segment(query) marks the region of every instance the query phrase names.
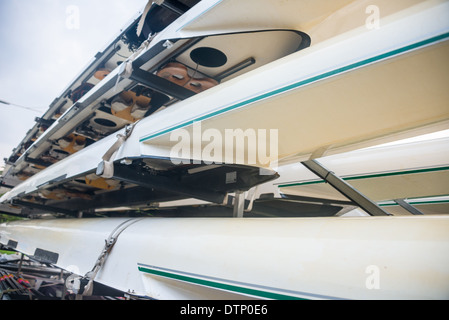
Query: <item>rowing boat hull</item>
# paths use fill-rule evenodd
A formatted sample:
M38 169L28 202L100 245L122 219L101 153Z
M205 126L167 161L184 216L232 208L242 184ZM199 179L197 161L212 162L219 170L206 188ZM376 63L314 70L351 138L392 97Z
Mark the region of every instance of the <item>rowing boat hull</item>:
M138 122L129 138L118 151L112 160L152 158L173 160L173 149L180 143L175 134L182 130L195 140L195 125L202 124L198 142L200 153L190 151L188 161L201 161L217 162L216 158L204 152L210 142L202 137L205 132L212 130L222 137L226 137L226 131L277 130L277 151L274 158L264 161L258 158L252 163L248 157L228 159L219 159L219 163L232 163L263 167L269 167L284 162L318 158L324 155L344 152L372 144L389 141L398 137L446 129L449 123L449 92L446 87L449 80L449 39L449 23L440 17L449 9L449 3L438 3L429 5L419 12L410 9L395 19L389 17L382 28L374 31L360 28L323 42L247 73L156 113ZM103 156L116 140L115 136L111 135L44 170L30 178L2 198L3 203L17 196L34 192L51 181L74 178L95 170ZM234 144L231 155L235 155L240 147L245 155L252 148L247 144L240 146ZM265 147L270 151L271 139ZM230 144L222 143L224 149ZM221 153L226 156L226 149Z
M387 202L396 199L409 199L418 204L424 213L435 213L439 210L434 206L440 206L440 213L447 212L447 199L449 187L449 138L439 139L375 147L322 158L319 160L322 164L369 198L386 206L387 211L394 210L395 215L400 213L394 203ZM279 168L280 178L273 182L281 194L336 200L346 200L346 198L323 180L318 178L300 163L293 163ZM439 197L438 199L430 197Z
M104 245L104 241L116 227L125 222L127 226L121 233L106 262L94 280L123 291L158 299L341 299L449 299L449 218L436 216L426 217L404 217L312 218L286 219L161 219L157 218L135 219L95 219L27 221L5 224L0 227L0 243L15 243L18 251L35 256L37 248L40 255L53 258L56 266L83 275L92 269Z

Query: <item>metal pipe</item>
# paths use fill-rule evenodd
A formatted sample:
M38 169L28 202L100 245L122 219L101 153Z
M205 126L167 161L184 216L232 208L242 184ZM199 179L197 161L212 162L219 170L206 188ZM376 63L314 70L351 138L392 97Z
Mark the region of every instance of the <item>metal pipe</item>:
M302 164L311 171L334 187L338 191L361 208L365 211L372 216L389 216L390 214L381 208L376 204L346 182L324 167L316 160L310 160L302 162Z

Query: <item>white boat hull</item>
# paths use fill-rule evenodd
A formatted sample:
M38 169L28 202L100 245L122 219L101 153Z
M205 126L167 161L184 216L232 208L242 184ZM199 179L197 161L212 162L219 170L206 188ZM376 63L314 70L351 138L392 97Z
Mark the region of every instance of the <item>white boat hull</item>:
M380 143L449 128L449 59L449 2L436 0L409 2L378 1L388 13L380 19L381 29L371 29L364 25L367 2L339 0L312 14L319 6L317 1L298 21L295 13L282 11L268 26L276 29L288 27L310 36L313 45L230 79L204 92L191 96L178 88L170 91L164 82L166 94L181 94L170 104L136 123L126 141L115 152L108 152L118 139L113 133L35 174L0 198L2 205L15 204L75 216L91 209L118 208L129 200L115 199L139 191L136 203L143 206L155 199L147 194L159 189L171 191L187 180L183 187L175 190L176 196L201 199L209 191L207 182L220 180L226 187L214 199L234 191L248 190L266 179L236 186L237 170L215 176L202 161L233 165L245 165L247 170L264 169L345 152ZM224 219L143 218L73 219L22 221L0 225L0 243L58 267L83 276L93 269L108 238L121 225L123 229L94 280L133 295L161 299L449 299L449 217L441 216ZM20 156L14 170L20 171L58 141L102 108L106 102L137 83L154 87L160 79L153 74L179 53L188 57L183 46L193 38L197 41L210 40L218 45L225 34L260 32L261 18L254 9L255 2L208 0L201 3L157 35L133 57L135 64L123 63L68 109ZM277 130L278 153L269 161L250 162L248 158L217 159L204 152L187 154L183 160L200 162L200 166L186 168L173 163L172 151L179 141L171 138L181 129L194 139L197 124L201 126L198 148L201 152L210 144L201 134L210 129L225 138L227 130ZM442 159L421 158L418 164L405 158L407 168L414 170L438 163L425 179L431 189L415 189L425 180L419 179L410 184L403 180L388 191L380 185L394 185L385 170L404 170L403 165L381 167L374 161L376 176L352 180L377 201L408 197L442 195L447 190L444 154ZM301 188L311 183L295 171L289 171L300 176L293 178L283 174L277 186L281 192L326 199L335 197L326 189ZM115 175L93 174L117 183L100 188L89 179L109 153L113 169L123 170ZM250 145L232 146L232 154L249 152ZM246 14L251 16L246 26L231 24ZM272 8L284 8L285 1L266 2ZM210 175L204 180L188 179L204 172ZM365 169L350 167L350 174L363 174ZM420 172L409 173L408 177L424 178ZM290 2L290 6L300 8L304 2ZM222 49L235 53L232 45ZM169 191L161 199L172 199ZM223 155L230 144L223 143ZM68 192L55 199L60 190ZM125 133L122 120L119 133ZM243 3L253 4L249 10Z
M126 292L158 299L234 299L238 298L285 299L449 299L449 218L445 216L417 217L310 218L288 219L131 219L120 235L95 281ZM109 235L124 219L77 219L79 220L28 221L11 223L0 226L0 240L2 244L15 243L18 251L33 256L39 248L41 255L54 258L56 266L83 275L92 269Z
M372 31L360 28L291 55L233 79L145 118L136 124L132 134L111 160L154 158L173 160L173 150L179 142L176 136L177 130L183 129L195 140L195 124L201 124L198 154L191 149L187 161L207 161L217 163L233 163L264 167L290 161L298 161L356 149L370 144L389 141L401 135L412 135L449 128L449 93L445 85L449 80L449 39L449 25L446 20L440 18L449 7L447 2L430 5L418 13L411 9L409 16L403 13L396 20L390 19L380 30ZM258 161L250 162L248 157L238 159L235 155L240 147L246 155L251 147L234 145L232 151L233 159L228 162L225 149L221 161L204 152L210 142L202 138L202 133L213 129L222 137L226 137L226 131L267 130L278 130L278 151L275 158L265 162ZM21 194L31 194L47 183L63 176L68 180L95 170L103 156L116 140L115 136L111 135L33 176L3 197L1 201L6 202Z
M387 210L394 214L411 214L404 211L396 210L399 205L387 202L398 199L408 199L414 203L418 203L422 212L431 214L439 212L435 206L440 206L439 213L447 213L447 199L449 187L449 138L438 139L371 148L320 158L320 163L343 179L353 187L369 198L385 206ZM293 163L278 168L280 178L272 182L281 194L325 199L346 200L346 198L331 186L311 172L300 163Z

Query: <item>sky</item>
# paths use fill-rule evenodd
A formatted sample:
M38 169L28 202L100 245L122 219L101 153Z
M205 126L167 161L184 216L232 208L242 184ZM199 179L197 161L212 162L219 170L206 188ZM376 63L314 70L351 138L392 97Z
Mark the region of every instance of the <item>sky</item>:
M63 91L94 57L97 52L102 51L125 26L145 7L147 0L0 0L0 99L15 105L0 104L0 168L4 164L3 159L8 157L34 124L34 119L43 115L53 100L60 95Z

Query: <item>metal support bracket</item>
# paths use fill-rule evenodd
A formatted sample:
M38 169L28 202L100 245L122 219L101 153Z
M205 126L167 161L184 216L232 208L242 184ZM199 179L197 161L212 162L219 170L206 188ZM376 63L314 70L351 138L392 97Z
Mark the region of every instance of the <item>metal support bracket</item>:
M245 205L245 193L242 191L239 191L235 192L234 202L233 217L238 218L243 218L243 216Z
M403 199L395 199L394 202L395 202L400 206L411 213L411 214L416 215L423 215L423 212L422 212L407 202Z
M369 199L342 179L340 178L320 164L317 160L308 160L301 163L315 174L335 188L338 191L354 203L365 211L372 216L388 216L392 214L390 214L381 208L374 202Z
M183 100L193 96L197 93L178 85L170 81L163 78L157 76L149 72L141 70L140 68L133 70L129 78L150 88L161 93L168 95L175 98L179 100Z

